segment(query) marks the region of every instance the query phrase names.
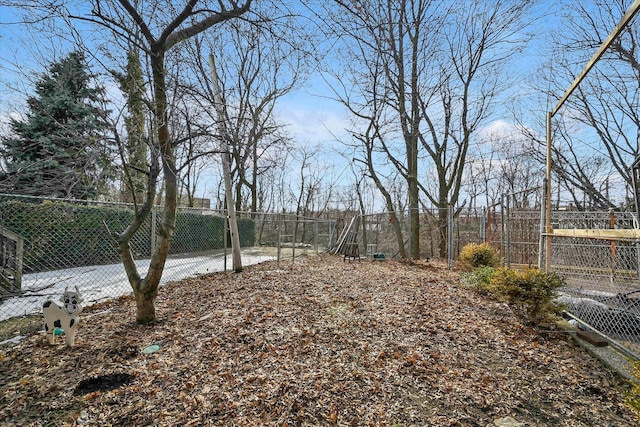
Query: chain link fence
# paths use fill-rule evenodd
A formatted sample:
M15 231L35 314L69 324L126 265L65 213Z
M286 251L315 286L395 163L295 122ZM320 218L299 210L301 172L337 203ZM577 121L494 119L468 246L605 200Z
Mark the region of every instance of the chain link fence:
M132 293L119 257L113 235L122 231L131 221L133 214L131 205L80 201L73 202L0 195L0 254L1 260L0 321L33 314L39 326L42 301L49 299L57 299L67 287L79 287L88 304ZM561 291L561 301L575 318L609 337L611 341L635 355L640 354L640 241L634 237L603 238L554 235L550 253L551 269L565 277L567 285ZM358 216L356 245L362 258L375 259L398 258L400 254L400 239L406 248L410 248L409 212L392 214L386 213L361 216L354 213L311 218L285 213L239 213L238 220L244 265L271 259L280 260L332 251L354 216ZM506 266L513 268L545 264L539 238L541 222L540 211L497 206L488 209L453 211L428 210L420 212L420 258L425 259L447 257L451 265L466 244L487 241L500 250ZM179 208L175 233L161 283L232 268L226 218L224 212L206 209ZM637 224L630 213L565 211L552 213L553 229L635 229ZM160 210L156 208L130 243L140 275L146 273L160 219Z
M606 337L617 348L633 357L640 359L640 240L632 234L621 232L617 234L616 230L631 231L638 228L637 221L631 212L590 212L566 210L552 212L552 225L554 230L549 257L550 271L557 273L565 279L567 285L561 289L559 301L564 305L566 311L580 323ZM521 268L529 266L546 266L546 260L540 237L544 222L539 209L511 209L505 204L483 211L485 238L478 241L487 241L502 252L505 266L512 268ZM606 231L607 238L597 238L600 230ZM557 235L563 231L570 231L565 235Z
M9 195L0 195L0 255L1 259L0 306L0 322L17 317L33 318L34 327L39 327L42 302L48 299L58 300L65 288L79 287L87 305L107 299L115 298L132 292L118 253L115 235L123 231L133 219L134 211L131 205L119 203L57 200ZM335 239L335 221L287 214L242 213L237 214L243 266L272 259L283 260L328 251ZM182 207L178 209L175 231L160 285L207 273L230 270L232 260L226 213L220 211ZM161 219L161 207L156 207L130 243L138 271L141 275L146 274Z
M456 212L452 209L432 209L421 211L419 216L420 226L420 259L447 258L453 262L464 246L470 243L476 243L485 239L486 233L486 213L482 210L467 210ZM358 241L359 246L365 250L360 252L365 254L367 258L373 258L376 253L385 258L397 258L400 253L400 244L396 226L400 228L402 243L408 251L411 245L410 222L410 215L408 211L397 213L393 216L388 213L380 213L363 216ZM453 231L448 235L448 229ZM397 226L393 221L398 221Z
M634 235L636 227L634 216L628 212L553 212L552 219L554 231L552 238L550 258L551 270L566 278L566 286L562 289L560 301L566 305L566 309L578 322L608 338L610 343L634 357L640 359L640 272L639 268L640 242Z
M328 252L335 242L336 238L336 221L329 218L311 218L293 214L279 213L241 213L240 218L248 218L254 223L256 246L275 249L276 260L287 259L302 255L310 255Z
M640 241L634 236L630 237L621 232L617 235L615 230L637 230L637 220L631 212L590 212L566 210L552 212L552 225L554 230L549 257L550 271L557 273L565 279L567 285L561 289L559 301L563 304L567 312L586 327L600 333L619 349L633 357L640 358ZM546 258L540 237L544 222L539 209L511 209L503 205L485 211L484 216L486 234L483 240L489 242L501 251L506 267L521 268L529 266L546 266ZM606 231L607 238L598 238L598 231ZM557 235L564 231L568 235Z
M566 286L561 290L559 301L564 304L566 311L578 321L607 337L612 344L633 357L640 358L640 240L635 237L616 236L600 238L592 236L553 236L550 255L551 271L558 273L566 280ZM505 266L512 268L545 265L545 257L540 238L542 221L540 209L511 209L505 205L497 205L488 209L468 210L448 214L447 229L452 231L451 235L443 237L440 212L436 210L421 212L421 258L440 257L440 246L445 242L448 260L456 259L463 247L469 243L489 242L502 253ZM552 216L553 230L632 230L637 228L637 221L630 212L601 212L553 211ZM399 245L388 213L364 216L363 236L358 240L368 257L377 251L397 257ZM404 245L409 245L409 213L395 216L400 220Z
M14 317L40 313L42 302L47 299L57 299L66 288L78 286L88 304L132 293L119 256L114 235L124 230L134 216L132 206L118 203L56 200L0 194L0 245L2 260L2 283L0 287L0 321ZM281 260L330 251L355 214L326 215L322 218L309 218L293 214L275 213L243 213L238 214L239 232L243 249L243 264L258 262L269 259ZM226 218L224 212L205 209L180 208L177 216L176 229L163 275L162 283L231 268L231 261ZM409 213L395 215L396 225L388 213L362 216L357 239L362 255L373 259L374 254L396 259L399 255L399 245L394 228L399 225L404 245L410 246ZM444 248L446 254L456 254L465 244L482 239L484 216L465 211L453 224L451 216L443 215L453 231L453 246ZM131 246L140 275L146 273L161 215L160 208L156 208L131 241ZM439 210L421 212L421 258L440 258L443 232Z
M447 258L451 266L465 246L470 243L489 242L502 254L506 266L521 267L539 264L540 210L509 210L496 206L489 208L458 210L454 209L442 210L434 209L422 211L420 215L420 259ZM399 246L391 216L386 213L363 216L362 235L358 241L368 257L377 252L383 253L392 258L397 257L399 253ZM400 221L403 242L406 247L410 247L409 220L409 212L394 216Z

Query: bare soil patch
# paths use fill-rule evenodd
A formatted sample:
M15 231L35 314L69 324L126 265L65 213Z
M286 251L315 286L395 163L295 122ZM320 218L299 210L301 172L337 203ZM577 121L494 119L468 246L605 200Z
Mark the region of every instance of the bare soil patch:
M459 285L458 275L432 262L411 265L395 262L345 262L339 256L321 256L249 266L242 274L218 273L163 286L157 304L159 323L151 326L135 325L134 301L129 296L93 306L83 312L75 347L48 346L43 335L35 334L0 353L0 426L54 426L77 425L118 426L320 426L491 426L496 419L509 416L527 426L631 426L640 424L624 403L625 383L559 331L536 329L522 324L504 305L492 302Z

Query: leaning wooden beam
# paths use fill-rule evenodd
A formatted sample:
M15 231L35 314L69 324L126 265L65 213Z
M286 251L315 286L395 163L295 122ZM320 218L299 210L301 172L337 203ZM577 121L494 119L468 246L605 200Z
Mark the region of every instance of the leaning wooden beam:
M580 74L575 80L551 112L551 116L554 116L580 83L594 66L599 59L603 56L605 52L633 18L640 10L640 0L636 0L630 7L595 53L593 56L585 66Z
M334 254L343 254L347 243L352 243L356 241L359 221L359 216L354 216L351 221L348 227L344 230L339 239L338 244L335 249Z

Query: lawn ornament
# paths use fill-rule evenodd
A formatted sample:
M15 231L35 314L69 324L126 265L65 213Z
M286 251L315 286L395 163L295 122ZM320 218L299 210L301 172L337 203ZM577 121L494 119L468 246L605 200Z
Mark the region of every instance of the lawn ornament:
M56 331L62 329L64 332L66 344L70 347L74 345L75 337L77 331L79 320L78 316L82 310L82 304L83 300L77 285L74 292L66 289L60 299L63 304L62 308L51 300L44 301L43 310L45 326L45 333L49 344L54 344Z

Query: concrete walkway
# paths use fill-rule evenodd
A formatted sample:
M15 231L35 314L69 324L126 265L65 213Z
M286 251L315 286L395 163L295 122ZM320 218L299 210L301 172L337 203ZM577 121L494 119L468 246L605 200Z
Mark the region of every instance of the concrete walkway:
M85 301L83 305L88 306L96 302L118 297L132 292L122 264L116 264L71 268L23 275L22 282L23 294L3 301L0 307L0 321L13 317L40 312L44 301L50 299L57 301L64 291L65 287L73 288L77 285ZM165 265L161 285L206 273L225 271L225 253L216 253L196 256L181 256L168 258ZM264 253L257 248L249 248L242 251L242 266L260 263L264 261L276 259L273 255ZM148 269L150 260L136 260L136 265L140 274L144 275ZM231 256L227 254L226 265L227 270L232 268Z

